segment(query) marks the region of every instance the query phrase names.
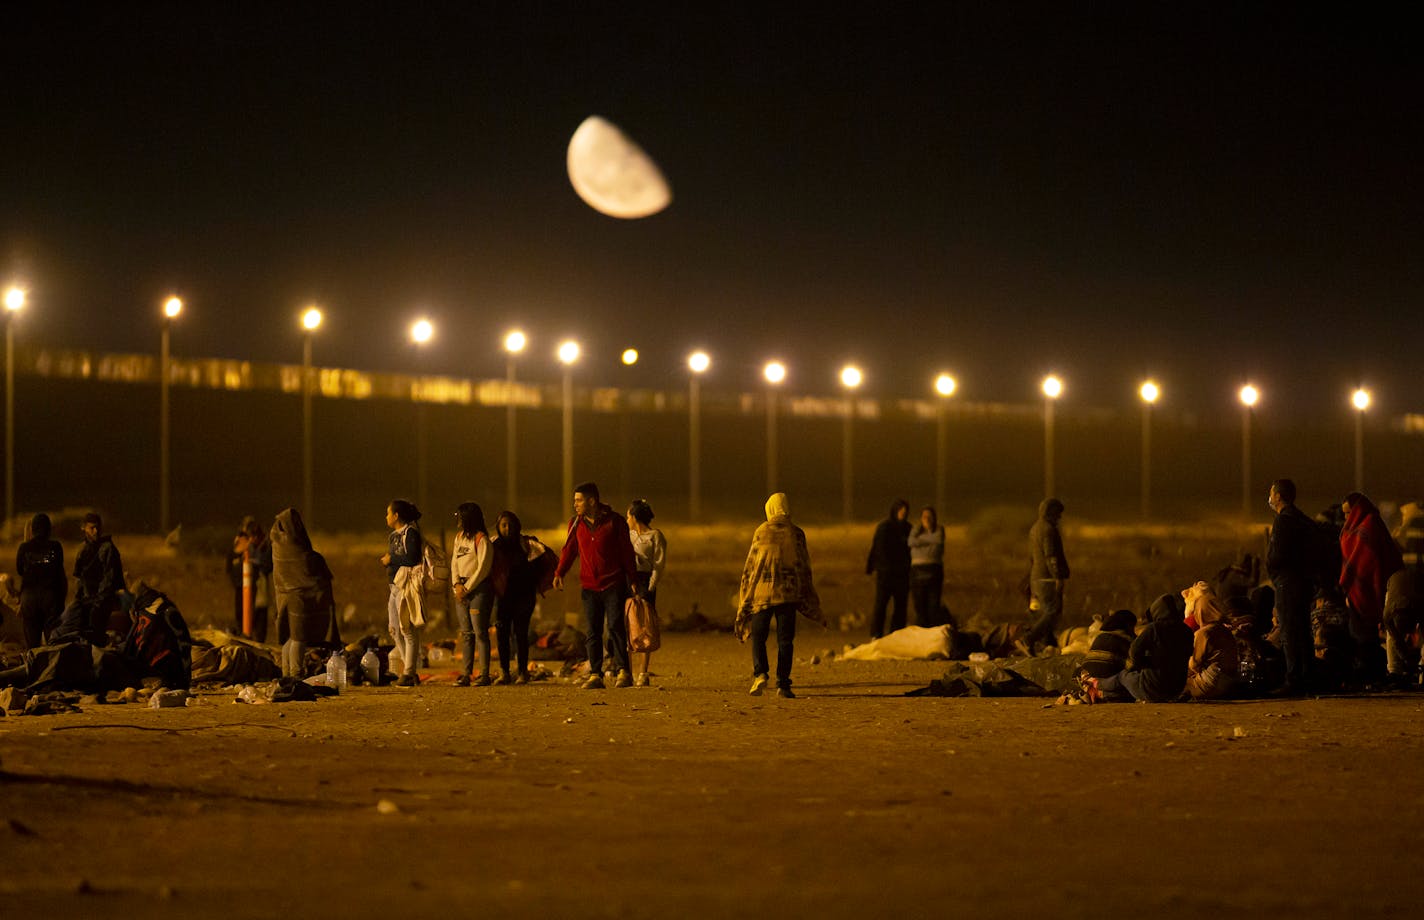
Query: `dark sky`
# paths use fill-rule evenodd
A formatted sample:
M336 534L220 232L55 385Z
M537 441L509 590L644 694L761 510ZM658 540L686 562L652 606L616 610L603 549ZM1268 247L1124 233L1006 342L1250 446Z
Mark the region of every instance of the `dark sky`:
M831 391L842 360L862 362L870 395L923 395L935 370L954 368L967 398L1023 402L1050 368L1067 376L1070 397L1105 405L1124 402L1145 372L1163 380L1170 404L1203 412L1227 405L1243 377L1261 382L1269 404L1343 413L1346 389L1366 379L1387 411L1421 410L1421 320L1420 63L1414 30L1383 7L1312 10L1230 4L892 4L834 16L826 5L566 3L408 4L26 4L4 11L0 224L7 270L33 289L22 341L119 350L154 350L160 299L177 289L190 304L174 339L176 352L295 361L297 307L314 299L328 309L317 360L334 365L499 376L501 332L519 323L536 339L526 374L552 376L555 338L574 334L591 349L585 380L680 387L686 351L705 345L717 361L709 387L751 389L766 356L785 356L796 391ZM666 213L631 223L596 214L571 191L563 163L569 135L591 113L618 123L665 169L676 199ZM424 311L440 325L439 341L422 359L405 343L405 325ZM644 351L643 365L622 376L614 355L627 343Z

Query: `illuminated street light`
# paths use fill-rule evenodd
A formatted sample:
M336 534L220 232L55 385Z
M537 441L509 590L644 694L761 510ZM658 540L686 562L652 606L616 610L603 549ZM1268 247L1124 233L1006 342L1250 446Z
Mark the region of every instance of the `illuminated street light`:
M1364 420L1366 411L1370 407L1372 400L1370 392L1363 388L1358 388L1352 395L1351 402L1356 410L1355 427L1355 491L1363 493L1364 449Z
M787 375L787 369L782 362L774 360L767 363L763 369L763 376L768 385L766 394L767 428L766 442L767 446L767 495L777 492L777 460L778 460L776 395L775 388L783 382Z
M27 292L22 288L13 285L6 292L4 301L6 310L5 402L5 519L0 529L8 539L10 533L10 523L14 515L14 384L13 328L15 315L26 306Z
M1159 386L1151 379L1142 383L1139 389L1139 395L1142 402L1141 453L1141 515L1144 520L1150 519L1151 513L1151 424L1153 407L1162 394Z
M957 390L957 383L954 377L947 373L940 373L933 382L933 391L941 397L936 408L936 477L935 506L937 514L943 516L946 508L947 454L948 450L947 401Z
M694 523L701 520L700 466L700 377L710 369L711 360L709 355L701 350L688 355L687 363L690 371L689 385L689 517Z
M1260 397L1260 391L1253 385L1247 384L1242 386L1238 394L1242 407L1242 512L1245 517L1251 514L1251 463L1252 459L1251 444L1251 432L1253 411Z
M159 468L160 490L159 529L161 533L168 534L170 519L170 401L169 386L171 373L170 356L170 327L173 320L182 312L183 302L178 296L171 296L164 303L162 309L159 374L160 378L160 458Z
M416 393L417 451L417 502L420 507L426 507L428 503L427 485L428 481L428 449L427 445L428 411L427 405L420 394ZM423 347L433 341L434 329L433 323L427 318L421 317L410 326L410 338L417 348Z
M636 364L639 358L639 352L634 348L631 347L624 350L621 355L621 363L626 366L631 366Z
M579 344L572 340L566 340L558 346L557 355L559 362L564 366L562 380L562 491L563 501L569 501L573 492L573 406L572 367L579 359L581 352Z
M503 346L507 354L506 435L506 508L511 509L517 508L517 443L515 390L516 380L516 357L526 349L528 342L526 335L520 330L512 330L505 336Z
M303 412L303 504L301 512L308 526L316 518L313 506L313 436L312 403L313 384L312 355L313 335L323 322L323 313L317 306L310 306L300 315L300 324L303 330L302 398Z
M863 372L856 365L846 365L840 372L840 382L847 392L843 422L843 441L842 445L843 463L842 502L843 520L847 522L851 521L853 510L854 472L853 466L854 456L853 432L855 409L854 391L863 383Z
M1063 383L1057 376L1049 375L1042 380L1041 388L1045 398L1044 404L1045 484L1045 497L1055 497L1054 404L1063 392Z

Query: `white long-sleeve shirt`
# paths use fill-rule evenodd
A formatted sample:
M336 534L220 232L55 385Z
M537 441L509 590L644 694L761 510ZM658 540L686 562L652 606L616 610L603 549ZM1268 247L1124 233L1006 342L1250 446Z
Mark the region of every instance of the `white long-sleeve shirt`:
M630 529L630 537L634 551L637 571L650 573L649 591L656 591L660 579L666 563L666 539L660 530L653 528L641 533L634 529Z
M490 540L482 533L470 538L458 530L454 539L451 567L452 583L464 586L467 592L473 592L488 576L492 568L493 557L490 551Z

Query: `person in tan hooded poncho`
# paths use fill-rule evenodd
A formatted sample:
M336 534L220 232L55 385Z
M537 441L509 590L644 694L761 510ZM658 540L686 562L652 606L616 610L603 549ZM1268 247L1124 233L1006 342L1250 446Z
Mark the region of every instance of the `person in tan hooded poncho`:
M765 507L767 520L755 531L740 583L740 598L734 628L740 641L751 637L754 677L750 695L761 695L770 679L766 646L772 620L776 622L778 648L777 665L778 695L784 698L795 698L791 688L791 672L797 613L824 624L824 618L814 584L804 531L790 522L789 505L785 494L779 492L770 496Z
M340 644L339 630L335 614L331 572L323 557L314 551L300 514L292 507L279 512L270 533L278 638L282 646L283 676L304 677L302 660L308 644Z

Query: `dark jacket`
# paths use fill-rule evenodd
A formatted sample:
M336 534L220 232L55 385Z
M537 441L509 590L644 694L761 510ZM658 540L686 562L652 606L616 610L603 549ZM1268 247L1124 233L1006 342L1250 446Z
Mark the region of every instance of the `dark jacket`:
M75 602L99 603L106 604L116 600L119 592L125 588L122 563L119 552L109 535L103 533L93 542L85 542L76 560L74 575L78 583L75 595Z
M1315 582L1318 567L1317 536L1317 524L1292 504L1287 504L1276 516L1270 530L1266 558L1267 572L1273 581L1303 579L1311 583Z
M1146 700L1153 702L1167 702L1175 700L1181 695L1186 683L1189 663L1193 653L1194 634L1184 621L1184 602L1178 594L1163 594L1151 606L1151 622L1131 645L1129 670L1139 675L1139 685Z
M393 583L398 569L407 566L418 566L423 564L423 537L417 525L413 522L407 526L403 537L399 530L392 530L388 537L388 552L391 560L386 566L389 582Z
M58 598L61 606L67 591L68 584L65 569L63 548L59 542L48 538L43 539L35 538L22 543L18 548L16 560L16 570L19 577L21 594L40 592Z
M1070 572L1057 522L1063 511L1062 502L1051 498L1043 501L1039 508L1039 518L1030 530L1031 571L1030 578L1034 580L1067 580Z
M884 576L907 579L910 573L911 559L908 541L912 529L908 520L899 520L893 513L901 506L897 504L892 508L891 515L878 524L874 533L866 564L866 574L874 573Z

